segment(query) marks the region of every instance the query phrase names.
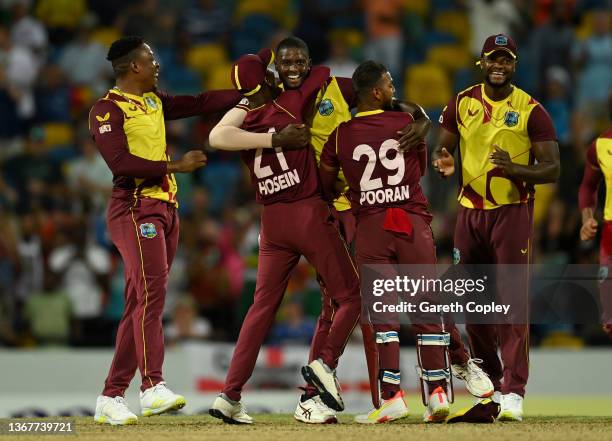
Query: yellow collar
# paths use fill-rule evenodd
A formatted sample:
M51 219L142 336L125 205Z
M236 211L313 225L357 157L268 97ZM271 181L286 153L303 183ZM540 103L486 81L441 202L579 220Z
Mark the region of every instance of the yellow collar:
M377 109L375 110L360 112L356 113L355 116L356 117L368 116L382 113L385 111L381 109Z

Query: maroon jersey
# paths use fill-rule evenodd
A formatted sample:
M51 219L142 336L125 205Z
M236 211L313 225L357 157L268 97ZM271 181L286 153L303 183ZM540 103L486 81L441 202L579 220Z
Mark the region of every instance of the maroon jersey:
M342 124L330 135L321 155L321 163L334 168L342 168L349 187L349 197L353 211L357 216L368 212L379 211L391 207L397 207L416 214L431 218L428 208L428 204L420 186L421 170L421 160L418 152L414 149L404 153L398 150L397 132L414 121L412 115L400 112L376 110L356 114L354 118Z
M242 158L249 169L256 192L256 201L265 205L280 202L290 202L306 198L318 193L319 189L317 165L313 150L309 147L297 150L269 149L255 149L242 152ZM241 105L237 106L249 111L241 127L247 131L260 133L280 131L289 124L303 123L320 88L324 86L329 77L329 67L315 66L299 89L285 91L276 99L260 107L249 109Z

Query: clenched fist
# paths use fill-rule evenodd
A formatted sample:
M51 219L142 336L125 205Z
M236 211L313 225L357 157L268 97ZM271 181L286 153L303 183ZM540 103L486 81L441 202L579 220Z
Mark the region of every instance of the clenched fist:
M311 136L309 128L304 124L290 124L279 132L272 135L272 147L280 147L288 150L299 149L309 145Z

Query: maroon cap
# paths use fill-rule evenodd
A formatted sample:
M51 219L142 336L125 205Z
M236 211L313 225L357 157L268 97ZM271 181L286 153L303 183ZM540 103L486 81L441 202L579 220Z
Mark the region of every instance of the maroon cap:
M517 57L517 50L516 45L512 38L507 36L503 34L498 34L490 36L486 39L481 52L481 57L486 57L499 50L508 52L515 60Z
M235 88L242 94L246 96L250 96L258 92L265 80L266 71L268 67L274 60L274 53L269 49L263 49L256 54L250 54L244 55L237 60L232 67L231 80Z

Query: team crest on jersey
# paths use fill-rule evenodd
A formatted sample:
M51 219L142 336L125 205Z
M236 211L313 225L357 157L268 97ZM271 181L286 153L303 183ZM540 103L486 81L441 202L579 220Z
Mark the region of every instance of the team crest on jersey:
M609 274L609 271L607 266L602 266L599 268L598 275L598 280L600 284L604 283L607 279Z
M152 223L144 223L139 225L140 231L142 236L146 238L153 238L157 236L156 226Z
M150 97L145 97L145 99L144 99L147 106L153 109L157 109L157 105L154 99Z
M452 252L453 258L453 264L457 265L458 264L459 264L461 259L460 250L457 248L453 248L453 254Z
M334 110L334 107L330 99L325 99L320 102L320 103L318 107L318 112L323 116L328 116L332 114Z
M519 113L515 111L507 111L504 116L504 124L509 127L513 127L517 125L519 120Z

